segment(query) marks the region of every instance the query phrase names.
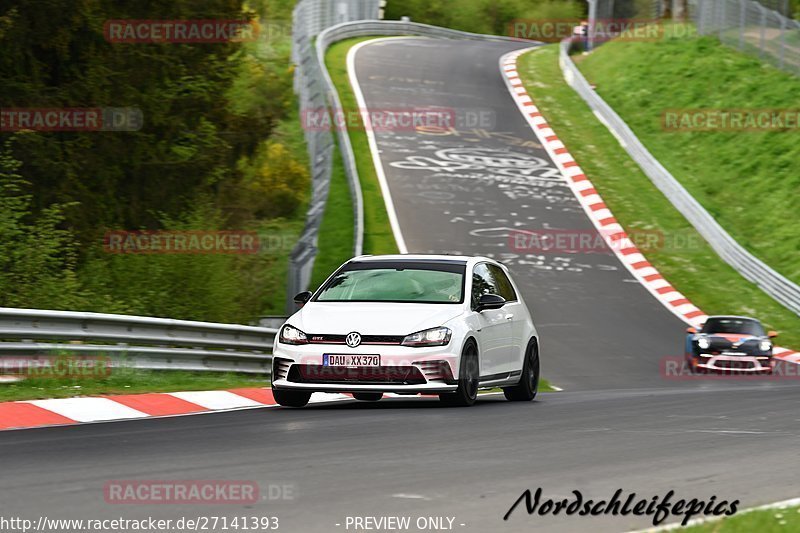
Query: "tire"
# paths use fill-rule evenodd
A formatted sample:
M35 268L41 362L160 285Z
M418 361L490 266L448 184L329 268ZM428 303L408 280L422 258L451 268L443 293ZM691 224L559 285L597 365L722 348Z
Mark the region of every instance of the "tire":
M448 406L466 407L471 406L476 402L479 383L479 360L477 347L473 341L469 341L465 346L461 355L461 360L457 390L452 393L444 393L439 395L440 400Z
M534 399L538 392L540 369L538 351L538 347L535 340L531 340L528 345L523 366L522 372L519 383L515 386L503 388L504 395L508 401L530 401Z
M293 390L272 389L274 400L280 405L287 407L303 407L308 404L312 392Z
M383 394L379 392L375 393L367 392L361 392L359 393L353 393L353 397L358 400L365 401L378 401L382 398Z

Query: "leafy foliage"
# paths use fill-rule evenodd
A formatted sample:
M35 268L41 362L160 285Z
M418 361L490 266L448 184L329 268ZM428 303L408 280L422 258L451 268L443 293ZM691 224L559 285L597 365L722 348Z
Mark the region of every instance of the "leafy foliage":
M64 218L63 214L65 206L56 204L44 208L36 219L31 216L32 195L28 191L31 185L18 174L21 164L11 156L11 140L5 142L0 155L0 247L0 305L15 307L35 307L52 302L66 290L69 296L57 302L56 307L66 308L80 300L74 268L75 258L75 245L69 232L58 227Z
M189 0L157 0L119 3L106 0L45 0L33 3L16 0L0 6L0 100L3 108L82 108L131 107L142 111L144 127L133 132L0 132L0 141L4 141L0 195L0 305L104 311L223 321L248 321L262 313L282 310L288 248L286 239L295 240L302 222L309 184L301 129L285 125L294 119L289 24L293 0L210 0L200 3ZM120 255L103 252L102 239L107 231L123 229L255 230L281 236L281 248L253 256L209 255ZM103 32L107 20L256 20L260 15L260 38L247 42L174 44L109 43Z
M569 0L542 0L535 2L528 0L405 0L388 2L386 10L386 19L398 19L402 16L410 16L413 21L447 27L465 31L501 35L512 35L510 25L513 20L547 20L570 19L586 13L585 3Z

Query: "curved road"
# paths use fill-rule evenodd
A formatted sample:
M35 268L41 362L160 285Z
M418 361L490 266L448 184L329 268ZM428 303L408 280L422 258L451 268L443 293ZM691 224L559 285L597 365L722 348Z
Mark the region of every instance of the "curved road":
M355 57L358 79L370 108L433 105L453 108L461 120L479 114L487 123L473 132L466 123L446 135L394 132L377 133L377 140L404 239L410 252L452 252L489 254L507 262L518 280L542 334L544 374L566 391L541 395L535 403L517 404L489 395L471 409L443 409L435 399L388 399L375 404L344 402L296 410L272 408L198 416L10 432L0 435L5 516L77 518L278 515L283 532L355 531L345 527L347 516L450 516L455 531L620 531L650 525L649 519L632 517L528 516L521 507L506 522L501 518L525 489L541 487L546 498L566 497L578 489L588 498L609 498L618 487L648 499L674 489L678 498L740 499L744 507L797 496L798 460L797 386L791 381L679 381L664 379L658 369L661 357L681 355L683 324L638 285L611 253L526 255L509 247L508 228L592 231L591 226L516 109L499 74L498 61L514 44L396 39L365 45ZM108 505L103 498L103 484L113 479L221 479L255 480L266 494L270 484L292 487L292 498L241 506Z

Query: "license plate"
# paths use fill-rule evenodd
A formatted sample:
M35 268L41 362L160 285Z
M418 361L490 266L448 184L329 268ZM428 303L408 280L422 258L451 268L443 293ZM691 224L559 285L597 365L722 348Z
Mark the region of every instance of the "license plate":
M349 355L323 354L323 366L336 366L359 367L375 367L380 366L380 355Z

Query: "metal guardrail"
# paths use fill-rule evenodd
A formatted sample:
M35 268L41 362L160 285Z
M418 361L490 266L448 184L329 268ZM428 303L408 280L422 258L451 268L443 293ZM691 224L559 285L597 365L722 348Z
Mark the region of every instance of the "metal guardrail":
M780 13L752 0L692 0L689 4L691 17L695 22L700 35L715 35L727 45L757 56L762 60L796 75L800 75L800 21L788 18Z
M271 369L271 352L277 329L261 327L98 313L9 308L0 308L0 359L11 357L52 356L55 351L73 355L107 355L115 364L150 370L176 370L230 372L269 374Z
M300 0L293 10L292 37L292 60L295 66L294 88L299 100L301 118L303 112L312 112L320 119L336 101L332 97L330 79L322 63L318 59L313 41L320 32L327 28L343 22L378 18L381 13L382 0ZM287 313L294 310L293 296L309 287L317 249L317 239L328 195L333 166L335 143L331 131L314 128L305 128L304 136L306 141L312 179L312 195L303 231L290 256L289 276L287 288L286 307ZM363 212L360 188L355 170L354 158L345 156L344 161L354 209L354 240L353 255L361 255L363 238ZM334 128L340 145L349 147L349 136L340 128ZM352 149L342 152L352 154ZM329 113L326 122L331 123Z
M560 66L566 81L590 107L654 184L697 230L723 260L777 301L795 313L800 314L800 287L771 268L739 245L644 146L625 122L591 87L569 56L571 42L563 41L560 48Z

